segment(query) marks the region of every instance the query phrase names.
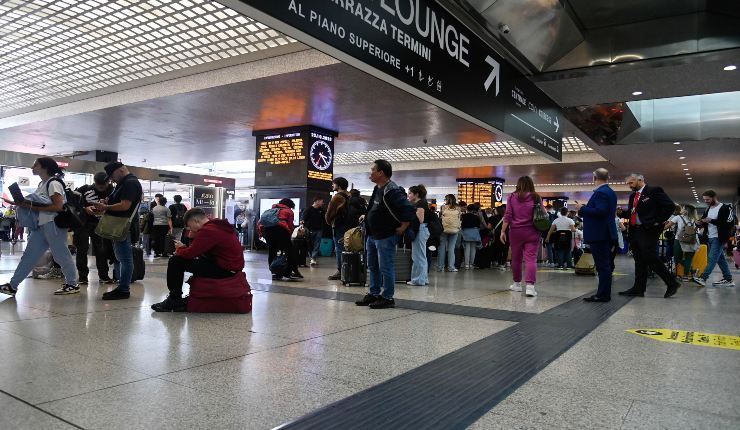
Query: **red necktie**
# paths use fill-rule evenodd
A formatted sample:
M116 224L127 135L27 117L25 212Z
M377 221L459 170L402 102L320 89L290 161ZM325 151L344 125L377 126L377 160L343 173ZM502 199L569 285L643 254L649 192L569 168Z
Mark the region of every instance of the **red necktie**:
M637 224L637 214L636 210L639 200L641 192L637 191L634 198L632 211L630 219L630 224L634 226L635 225Z

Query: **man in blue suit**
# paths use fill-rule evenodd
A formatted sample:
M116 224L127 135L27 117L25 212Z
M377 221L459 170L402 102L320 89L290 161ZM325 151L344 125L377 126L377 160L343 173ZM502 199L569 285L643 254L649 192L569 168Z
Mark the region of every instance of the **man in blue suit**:
M583 299L588 302L609 302L611 297L612 275L613 269L611 257L613 248L618 240L615 220L617 201L617 196L608 184L609 175L607 170L602 167L593 172L593 179L596 186L593 194L586 205L579 205L577 209L579 216L583 218L584 230L584 241L589 245L599 280L596 294Z

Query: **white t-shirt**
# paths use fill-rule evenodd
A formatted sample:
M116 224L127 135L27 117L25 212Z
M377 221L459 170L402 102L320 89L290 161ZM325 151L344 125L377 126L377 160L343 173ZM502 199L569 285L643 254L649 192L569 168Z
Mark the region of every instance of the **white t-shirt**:
M571 227L575 227L575 222L571 219L566 216L562 215L558 215L558 217L552 222L556 227L557 231L562 231L564 230L571 231Z
M683 252L695 252L698 248L699 244L697 236L695 243L688 243L680 242L679 238L680 238L684 230L687 225L694 225L694 222L689 220L681 215L676 215L671 217L669 221L675 225L676 241L678 241Z
M47 181L41 181L35 193L36 195L49 198L50 201L52 196L55 194L60 194L66 203L64 187L60 181L50 179ZM57 216L57 212L39 211L38 222L39 226L43 225L53 220ZM49 186L49 191L47 195L47 182L50 181Z
M710 207L708 213L708 218L715 220L718 218L720 209L723 204L719 203L714 207ZM708 238L718 238L718 229L716 225L712 224L708 224L707 229L708 227Z

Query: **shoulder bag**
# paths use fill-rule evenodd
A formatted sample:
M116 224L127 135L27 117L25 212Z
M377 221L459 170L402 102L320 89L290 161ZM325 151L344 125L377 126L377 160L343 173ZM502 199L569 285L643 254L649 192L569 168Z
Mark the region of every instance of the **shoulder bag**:
M131 224L135 215L138 211L138 205L129 218L120 217L116 217L105 213L100 220L95 230L96 234L103 238L118 242L125 240L129 233Z

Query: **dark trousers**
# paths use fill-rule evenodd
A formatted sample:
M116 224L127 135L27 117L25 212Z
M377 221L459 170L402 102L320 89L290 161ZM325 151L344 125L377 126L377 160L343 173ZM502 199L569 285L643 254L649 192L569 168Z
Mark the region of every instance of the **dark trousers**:
M657 255L656 251L658 244L658 240L661 233L661 227L656 227L644 228L640 226L635 227L630 227L630 244L635 262L635 280L634 287L637 292L645 292L649 269L659 276L667 286L671 286L677 282Z
M612 250L613 246L611 241L599 241L595 242L590 242L589 245L594 261L595 268L598 275L598 288L596 294L597 297L602 298L610 298L611 294L613 269Z
M234 276L235 272L226 270L219 267L215 261L204 257L200 257L195 259L186 259L176 255L169 259L167 269L167 285L170 292L170 296L177 298L182 297L182 287L184 280L184 273L188 272L196 276L208 278L221 279Z
M505 266L507 262L508 256L508 251L509 247L508 243L501 243L498 237L494 239L494 243L492 246L494 249L493 262L497 263L501 266Z
M102 280L109 279L108 271L109 265L115 262L112 242L99 236L94 232L98 222L87 222L81 227L73 231L73 243L76 249L76 264L79 275L79 279L86 280L89 274L88 261L88 253L91 242L96 262L96 266L98 271L98 278Z
M290 233L285 229L279 226L275 226L273 227L265 228L263 231L263 236L267 243L268 247L268 264L271 264L276 257L278 251L281 251L287 258L289 269L291 272L298 269L296 261L295 251L292 246Z
M169 230L169 225L153 225L151 229L151 234L153 242L153 246L155 255L164 255L165 243L166 237Z

